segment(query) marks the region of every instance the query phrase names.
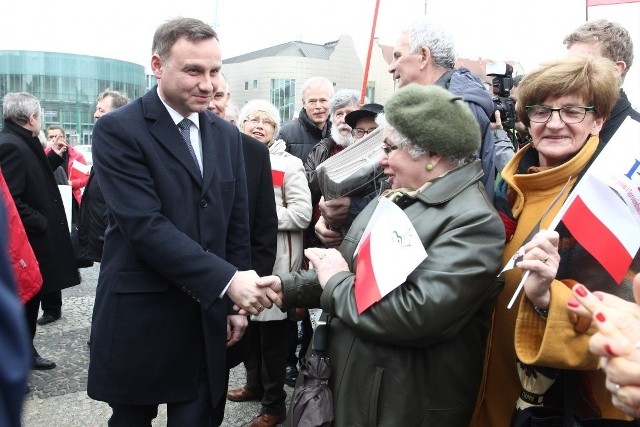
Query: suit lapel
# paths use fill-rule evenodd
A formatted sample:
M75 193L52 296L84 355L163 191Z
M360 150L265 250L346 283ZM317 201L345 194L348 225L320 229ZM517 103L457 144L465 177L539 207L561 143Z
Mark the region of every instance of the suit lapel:
M200 113L200 130L202 142L202 152L203 174L202 184L203 188L207 188L211 182L216 165L217 157L217 142L219 139L219 130L215 125L215 120L212 114Z

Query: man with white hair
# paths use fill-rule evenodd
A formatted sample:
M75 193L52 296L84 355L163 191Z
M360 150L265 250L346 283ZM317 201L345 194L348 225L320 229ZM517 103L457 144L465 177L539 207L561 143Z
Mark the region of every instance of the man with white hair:
M280 130L278 138L284 140L287 145L287 151L299 158L304 162L312 149L320 140L330 135L331 123L329 117L331 100L334 94L333 82L324 77L316 76L308 79L302 84L302 101L303 107L300 111L298 119L285 124Z
M42 295L77 285L80 280L69 232L69 228L61 196L53 173L63 162L62 155L66 149L66 142L57 140L46 155L38 138L42 124L42 110L40 102L35 96L26 92L14 92L6 94L3 98L3 114L4 122L0 137L0 167L18 211L39 266L43 281L40 291L24 303L24 311L32 343L32 369L37 370L48 370L56 367L56 363L41 356L33 345L36 331L38 313Z
M393 50L393 59L389 66L389 71L400 88L410 83L439 86L457 95L462 96L474 115L479 126L482 139L479 155L484 173L482 181L490 198L493 199L496 173L494 136L490 128L490 118L494 111L494 106L490 95L485 89L483 83L465 68L454 69L455 63L457 59L453 37L441 27L426 21L420 21L412 24L399 35Z

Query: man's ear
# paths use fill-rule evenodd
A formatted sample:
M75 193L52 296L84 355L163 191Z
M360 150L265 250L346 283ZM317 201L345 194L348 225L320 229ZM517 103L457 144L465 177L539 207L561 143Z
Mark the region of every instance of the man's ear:
M158 78L160 78L162 74L162 60L159 55L155 54L153 54L151 60L151 68L154 75Z
M429 62L431 55L430 50L427 46L422 46L420 50L421 58L421 69L425 68Z
M622 61L615 61L616 68L617 68L620 74L620 76L622 76L627 67L627 66L626 62Z

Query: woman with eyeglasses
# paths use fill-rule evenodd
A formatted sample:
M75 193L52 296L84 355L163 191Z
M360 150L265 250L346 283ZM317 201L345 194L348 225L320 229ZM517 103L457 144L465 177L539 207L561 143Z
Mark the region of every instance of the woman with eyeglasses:
M631 275L621 283L615 283L598 262L579 245L562 223L554 230L546 230L572 189L602 149L598 134L619 96L619 76L613 61L592 57L572 57L551 62L525 75L519 86L517 114L528 128L532 139L507 164L497 185L495 204L504 222L507 238L502 265L520 255L516 267L503 273L505 284L497 302L482 387L472 426L508 426L514 415L514 426L527 426L527 419L536 409L520 410L532 406L554 407L561 421L563 412L580 418L624 418L623 414L614 409L604 384L604 377L598 369L598 358L588 352L589 326L567 311L567 302L571 295L571 287L577 280L591 289L601 288L631 298ZM527 275L522 293L508 306L526 271Z
M480 161L475 157L481 141L478 124L463 99L439 87L411 84L398 90L385 104L386 117L377 119L384 128L384 151L379 161L392 187L375 199L355 218L339 249L306 248L305 254L315 269L261 278L259 284L283 291L283 307L320 307L330 315L327 352L332 374L328 382L333 395L333 426L466 426L470 421L481 377L483 357L495 299L501 287L496 280L504 242L504 228L484 189ZM356 298L357 274L368 274L365 249L356 250L367 228L378 229L374 211L388 203L398 208L415 229L413 245L422 245L428 254L399 286L364 310L359 310ZM406 226L394 219L397 229L371 239L371 247L392 253L412 242ZM389 272L401 268L401 263L373 257L376 282L382 287L390 285L379 272ZM372 285L373 279L361 279Z
M278 222L278 229L276 259L273 270L274 274L288 272L300 268L303 260L303 231L309 226L312 211L310 191L303 165L300 159L285 151L285 141L276 139L280 124L279 110L271 103L265 100L250 100L241 110L238 116L238 124L240 131L256 139L268 147L270 155L274 192ZM273 426L284 421L286 412L285 402L287 395L284 389L286 360L288 352L286 339L287 313L274 306L252 317L246 333L248 342L244 363L246 370L246 382L244 386L227 391L227 399L238 402L260 401L262 405L261 409L250 425Z

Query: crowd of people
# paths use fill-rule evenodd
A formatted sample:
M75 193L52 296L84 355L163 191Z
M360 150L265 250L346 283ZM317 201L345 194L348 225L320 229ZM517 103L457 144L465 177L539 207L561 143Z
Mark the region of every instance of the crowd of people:
M633 44L625 28L605 20L587 22L566 37L568 57L549 61L519 78L515 98L519 139L504 138L491 96L480 78L457 68L453 38L443 27L421 20L399 33L389 68L398 88L383 105L362 98L351 88L335 90L332 82L319 75L302 84L299 118L283 125L278 106L257 98L236 109L223 74L218 34L197 18L175 18L161 25L154 33L150 65L158 84L132 102L123 93L105 89L96 102L92 169L68 141L64 127L50 126L42 144L42 112L39 100L27 92L7 93L3 99L4 126L0 134L0 331L3 356L0 366L0 425L18 426L29 369L55 369L55 362L40 356L33 343L36 329L61 318L62 290L80 283L80 268L98 261L100 268L91 328L87 394L111 407L109 426L150 426L161 404L167 404L168 426L220 426L227 401L260 401L262 407L248 426L298 425L300 408L286 407L286 386L307 387L314 324L326 325L331 397L314 402L325 421L334 426L531 426L534 419L550 425L570 419L630 424L640 413L640 254L635 254L622 279L616 281L562 221L550 228L561 207L611 141L632 135L629 145L640 142L640 113L633 109L621 87L633 59ZM383 142L372 150L377 162L365 183L346 195L323 194L318 166L329 159L340 159L378 134ZM241 388L229 389L229 369L244 363L246 382ZM72 214L67 217L58 185L70 187ZM321 310L320 320L311 318L310 309ZM311 416L299 425L313 425Z

